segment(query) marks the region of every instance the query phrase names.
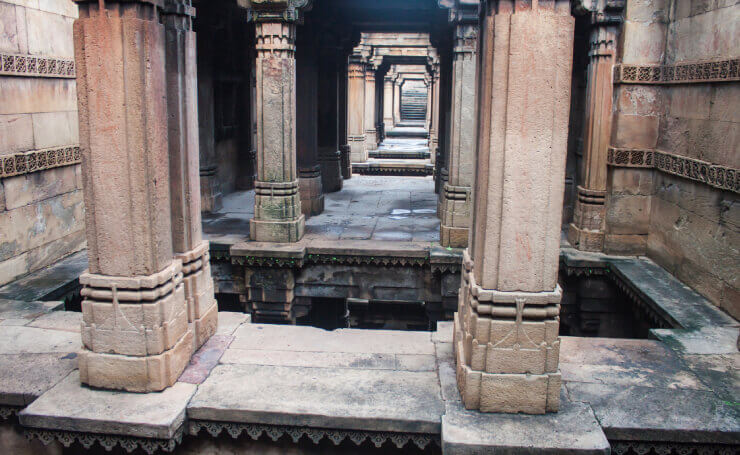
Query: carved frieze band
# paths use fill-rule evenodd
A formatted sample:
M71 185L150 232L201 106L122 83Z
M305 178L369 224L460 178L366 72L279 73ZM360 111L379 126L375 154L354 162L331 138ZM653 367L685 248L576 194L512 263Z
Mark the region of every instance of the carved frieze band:
M724 166L717 165L701 160L681 156L657 150L625 149L609 147L606 164L615 167L628 167L653 168L663 172L703 183L719 189L740 193L740 170Z
M2 156L0 156L0 178L26 174L48 169L76 164L81 162L81 154L79 146L68 146L66 147L28 151Z
M618 64L614 66L614 84L677 84L736 81L740 81L740 59L721 60L682 63L673 65L644 65Z
M4 54L0 52L0 75L34 77L67 78L75 78L75 63L73 59L66 59L51 57L42 57L30 55Z

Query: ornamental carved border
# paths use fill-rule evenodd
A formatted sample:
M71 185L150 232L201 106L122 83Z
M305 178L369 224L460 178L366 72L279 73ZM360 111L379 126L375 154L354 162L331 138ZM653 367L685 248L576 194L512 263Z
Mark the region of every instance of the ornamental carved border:
M44 57L29 55L7 54L0 53L0 75L30 77L67 78L76 78L75 64L74 60L54 57Z
M740 58L722 60L690 62L671 65L644 65L618 64L614 66L614 84L674 84L697 83L719 82L740 81Z
M172 439L162 439L93 433L42 429L30 428L23 430L28 439L39 439L44 445L48 445L55 441L59 442L67 448L76 442L87 450L97 443L108 453L118 445L128 453L140 449L151 455L161 452L172 452L182 441L185 426L180 426Z
M4 178L14 176L26 174L48 169L81 163L81 152L79 146L67 146L64 147L23 152L8 155L0 156L0 178Z
M651 168L665 173L682 177L691 180L703 183L718 189L740 193L740 170L724 166L717 165L704 161L657 150L625 149L609 147L607 157L607 165L615 167Z

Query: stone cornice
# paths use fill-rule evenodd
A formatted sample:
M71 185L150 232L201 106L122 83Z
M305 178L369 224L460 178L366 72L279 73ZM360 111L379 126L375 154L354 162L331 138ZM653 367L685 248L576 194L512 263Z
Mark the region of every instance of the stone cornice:
M303 13L310 10L312 6L311 0L250 0L248 10L248 20L258 22L301 22Z
M74 79L76 76L74 59L68 58L48 57L42 56L0 53L0 75L7 76L35 77L56 78L67 78Z
M687 62L670 65L651 64L653 65L619 64L615 65L613 79L615 84L654 84L659 85L674 84L720 82L740 81L740 58Z
M0 156L0 178L3 178L31 173L47 169L77 164L81 162L81 154L79 146L75 145L63 147L23 152Z
M617 25L623 23L623 14L626 4L626 0L573 0L572 10L575 15L590 15L591 24L595 26L612 25Z
M607 165L614 167L623 167L655 169L662 172L702 183L718 189L740 193L740 170L666 152L657 150L645 149L627 149L610 147L607 156Z

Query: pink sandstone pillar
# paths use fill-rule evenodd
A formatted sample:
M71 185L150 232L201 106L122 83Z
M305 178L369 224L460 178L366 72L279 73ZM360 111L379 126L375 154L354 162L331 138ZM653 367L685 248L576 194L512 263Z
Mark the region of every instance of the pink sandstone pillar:
M203 345L215 332L218 322L218 313L210 267L208 242L202 238L199 162L199 146L196 54L196 37L192 27L194 11L189 0L166 0L164 18L166 37L167 100L168 104L168 141L169 147L172 243L175 257L181 261L188 318L194 337L194 351Z
M78 360L81 382L96 387L142 392L159 391L173 384L188 363L193 350L193 334L189 327L182 259L174 259L170 188L165 30L161 20L160 2L108 0L101 12L98 1L79 1L79 18L74 25L75 56L77 67L83 185L85 198L89 269L80 276L83 297L82 348ZM197 151L193 172L198 173Z
M347 114L348 134L347 138L350 149L350 158L352 163L367 161L366 139L364 127L365 123L365 71L364 67L365 63L364 58L361 54L355 52L348 58L348 89Z
M558 336L561 290L557 283L560 231L568 125L574 20L570 15L570 2L566 0L530 2L501 0L485 14L481 27L477 133L477 156L471 241L464 254L462 283L455 321L454 341L458 386L466 408L489 412L541 414L558 410L561 380L558 367L560 342Z
M468 245L469 230L471 217L471 187L473 182L474 164L475 100L476 44L478 36L477 16L475 12L460 8L455 10L455 24L452 70L451 131L449 146L449 159L447 163L448 181L443 187L440 212L440 244L447 247L464 247Z
M374 64L368 62L365 66L365 106L364 119L365 145L366 151L377 149L377 134L375 122L376 118L375 114L376 96L376 85L375 80L376 68Z
M393 104L394 128L401 120L400 112L401 96L401 85L403 81L400 77L400 75L396 75L394 79L394 89Z
M428 146L430 151L431 163L434 164L436 160L436 156L435 152L438 145L438 135L439 83L438 63L433 63L430 75L431 82L429 91L430 99L430 111L428 115L430 116L430 122Z
M255 214L250 223L250 236L252 240L270 242L296 242L302 238L305 227L305 218L301 211L296 159L296 109L295 32L299 11L289 6L289 2L279 1L252 2L251 17L255 23L256 43L256 121L257 179L255 183Z
M384 76L383 95L383 120L386 133L393 127L393 118L394 84L393 80L395 75L390 71Z
M580 171L573 220L568 229L568 240L575 248L586 251L603 251L605 236L605 207L607 176L607 155L612 133L612 101L613 93L612 74L615 57L617 35L621 17L621 11L604 12L596 9L591 12L591 29L590 34L583 144L584 148Z

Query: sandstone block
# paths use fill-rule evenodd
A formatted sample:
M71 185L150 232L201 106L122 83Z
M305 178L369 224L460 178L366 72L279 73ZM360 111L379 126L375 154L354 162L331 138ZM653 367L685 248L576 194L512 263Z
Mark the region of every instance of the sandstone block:
M3 180L2 185L4 189L7 210L11 210L48 199L77 190L76 173L77 165L73 165L10 177Z
M634 115L616 114L614 118L614 125L612 133L612 143L615 147L645 149L654 149L658 139L659 123L659 117L655 116L646 116Z
M188 364L193 350L193 332L187 329L183 335L172 348L160 354L152 356L134 356L99 353L83 349L78 355L78 363L81 382L90 386L111 389L120 389L133 392L149 392L162 390L174 384L181 373Z
M76 84L74 79L28 78L11 77L0 79L0 97L3 101L0 105L0 114L11 114L45 112L62 111L72 111L77 110Z
M79 143L78 129L78 115L76 110L67 112L49 112L32 114L33 123L34 143L36 149L50 148L75 144Z
M201 347L211 336L215 334L218 327L219 318L218 313L218 308L214 300L214 304L203 314L201 318L194 320L192 330L194 339L193 344L193 350L195 351Z
M77 6L72 0L38 0L38 6L40 10L77 19L78 15L78 11Z
M513 413L544 414L547 409L547 394L549 375L491 374L483 373L481 379L480 410L484 412L500 412Z
M27 19L28 41L29 53L35 55L53 56L70 58L74 56L74 52L72 28L74 19L57 14L47 12L33 9L26 9L26 15Z
M650 23L631 21L626 21L623 28L622 36L624 36L623 53L623 63L627 64L632 63L642 64L657 63L662 63L665 43L666 25L659 22L648 22Z
M668 87L666 89L669 106L668 115L678 117L693 119L708 119L710 115L710 111L712 94L712 86L708 84L696 84Z
M11 53L20 53L18 30L16 12L16 6L8 3L0 3L0 24L3 24L0 28L0 51Z
M643 85L622 85L615 88L617 94L618 106L618 111L623 114L630 115L661 116L665 111L665 92L662 87Z
M34 149L34 143L32 118L30 114L12 115L0 115L0 155L8 154L16 152L26 151Z
M649 232L651 196L629 195L611 195L607 200L606 221L608 234L643 234Z
M9 258L0 262L0 285L4 285L29 272L27 261L28 257L28 253L23 253Z

